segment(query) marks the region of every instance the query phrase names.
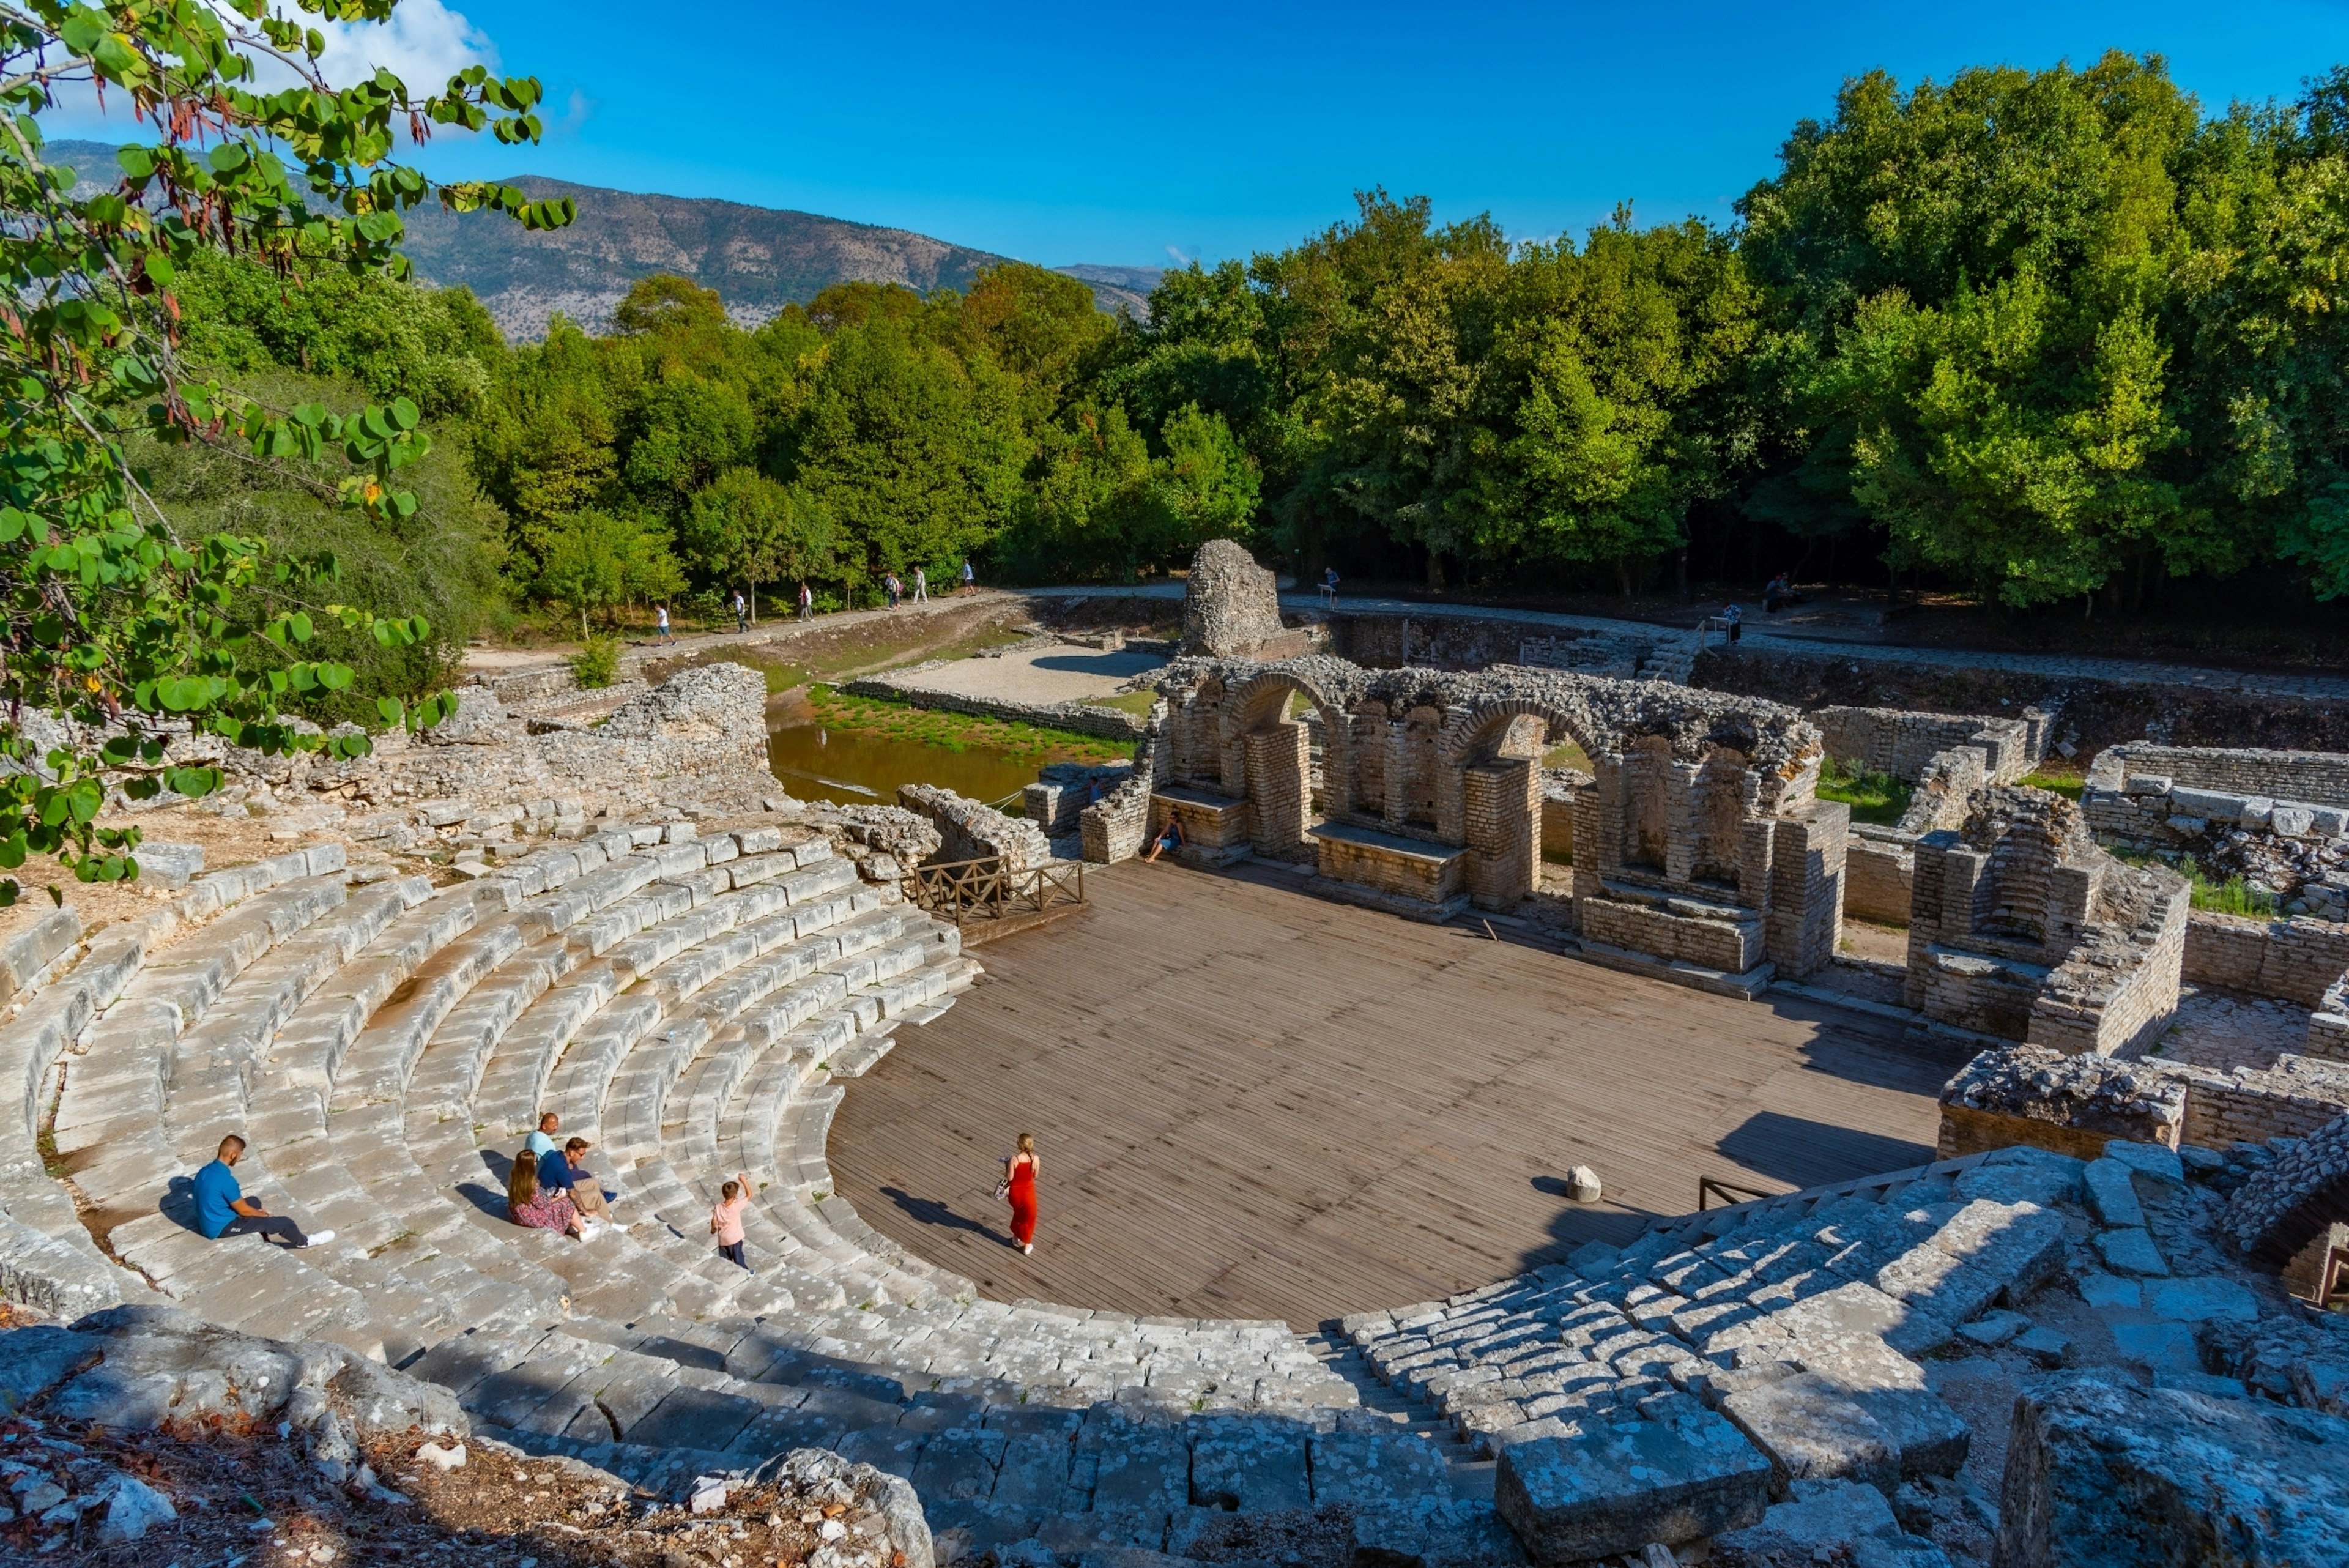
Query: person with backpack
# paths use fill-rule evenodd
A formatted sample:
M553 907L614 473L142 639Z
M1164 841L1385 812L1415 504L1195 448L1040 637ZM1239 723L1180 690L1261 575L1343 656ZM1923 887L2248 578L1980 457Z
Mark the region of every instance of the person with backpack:
M812 592L807 583L803 582L799 587L799 620L804 623L812 619Z

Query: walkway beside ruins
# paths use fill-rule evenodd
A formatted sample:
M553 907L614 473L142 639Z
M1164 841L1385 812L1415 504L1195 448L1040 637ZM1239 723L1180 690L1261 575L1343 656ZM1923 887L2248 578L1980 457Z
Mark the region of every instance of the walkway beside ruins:
M1743 640L1746 649L1867 663L1882 663L1975 671L2003 670L2057 679L2177 686L2209 691L2233 691L2310 701L2349 701L2349 678L2224 670L2147 660L2033 654L1852 641L1775 631L1749 610ZM1336 605L1338 615L1390 616L1424 621L1495 619L1549 628L1667 641L1693 637L1689 631L1648 622L1459 603L1436 603L1340 594ZM1178 581L1121 587L1046 587L1011 590L1029 597L1181 598L1184 589ZM1327 607L1318 592L1280 594L1283 610L1314 615Z
M927 1260L976 1280L988 1296L1187 1316L1275 1316L1309 1327L1333 1315L1484 1284L1598 1239L1627 1242L1653 1217L1693 1209L1700 1174L1775 1192L1930 1160L1938 1089L1966 1054L1912 1045L1894 1024L1785 997L1751 1004L1631 976L1458 927L1433 928L1306 895L1289 872L1251 866L1230 875L1132 862L1088 871L1089 912L981 949L987 974L952 1012L903 1040L843 1101L828 1149L838 1188L867 1222ZM996 1163L1021 1129L1037 1133L1046 1168L1039 1248L1025 1260L1006 1246ZM1608 1188L1599 1205L1568 1203L1557 1178L1577 1163L1593 1166Z

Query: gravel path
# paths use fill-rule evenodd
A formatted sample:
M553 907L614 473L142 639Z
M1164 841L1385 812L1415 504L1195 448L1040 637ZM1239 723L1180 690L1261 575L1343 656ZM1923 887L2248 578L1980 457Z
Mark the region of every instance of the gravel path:
M1132 677L1165 666L1167 660L1158 655L1126 651L1104 651L1071 645L1011 650L999 657L979 657L955 660L934 668L891 675L894 684L909 689L1041 704L1112 696Z

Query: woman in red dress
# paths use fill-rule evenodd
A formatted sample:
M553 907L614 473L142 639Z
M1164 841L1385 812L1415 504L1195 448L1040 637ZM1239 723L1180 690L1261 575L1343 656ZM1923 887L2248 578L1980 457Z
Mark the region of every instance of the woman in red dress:
M1010 1229L1014 1242L1025 1253L1032 1253L1038 1211L1035 1180L1040 1169L1040 1161L1036 1152L1033 1134L1023 1132L1018 1136L1016 1155L1007 1158L1007 1196L1011 1210Z

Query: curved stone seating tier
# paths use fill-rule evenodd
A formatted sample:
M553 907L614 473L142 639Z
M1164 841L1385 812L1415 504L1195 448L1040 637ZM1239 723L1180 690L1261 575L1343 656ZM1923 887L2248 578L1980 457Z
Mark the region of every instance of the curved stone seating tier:
M1798 1478L1867 1480L1889 1490L1904 1477L1955 1474L1970 1446L1967 1425L1930 1390L1918 1362L1998 1302L2017 1302L2063 1266L2068 1206L2082 1199L2080 1161L2020 1147L1661 1225L1626 1249L1593 1244L1559 1264L1444 1301L1350 1317L1343 1327L1379 1376L1441 1412L1464 1438L1501 1459L1501 1511L1530 1540L1568 1516L1588 1524L1591 1497L1652 1487L1615 1459L1624 1431L1646 1432L1630 1445L1658 1474L1688 1465L1690 1519L1715 1518L1700 1534L1758 1519L1761 1502ZM1587 1540L1590 1555L1631 1549Z
M18 995L0 1057L24 1071L26 1118L0 1244L15 1293L77 1312L146 1284L215 1322L278 1339L331 1338L447 1384L486 1430L543 1451L575 1452L653 1485L809 1442L837 1446L914 1478L942 1523L959 1516L979 1540L1164 1546L1218 1510L1349 1501L1390 1511L1394 1541L1492 1528L1490 1505L1455 1505L1442 1453L1367 1411L1309 1345L1278 1323L1162 1319L997 1301L875 1233L833 1191L823 1146L845 1087L973 979L956 931L857 877L821 838L788 846L773 829L702 841L644 828L603 834L473 884L436 890L420 878L353 879L336 849L222 873L148 923L103 934L74 962ZM592 1140L620 1223L587 1242L512 1226L502 1212L506 1160L544 1108ZM302 1251L194 1235L184 1180L230 1129L251 1140L238 1174L249 1193L337 1241ZM749 1272L716 1256L706 1221L719 1185L740 1171L752 1177ZM36 978L79 934L58 925L18 956ZM36 1142L46 1121L82 1202L42 1171Z
M91 1239L68 1189L51 1179L39 1147L43 1127L56 1097L59 1060L139 976L149 956L183 929L281 883L337 872L346 863L341 846L328 846L200 877L160 911L100 932L75 959L80 927L68 909L46 918L0 956L17 989L14 1014L0 1030L0 1074L23 1089L23 1118L0 1118L0 1162L11 1175L3 1195L7 1222L0 1227L0 1283L10 1296L66 1315L96 1309L119 1300L122 1276ZM162 1071L160 1043L150 1038L134 1047L154 1069L142 1075L134 1058L110 1086L124 1116L153 1128L159 1104L150 1083ZM222 931L214 984L256 955L254 934L214 923ZM58 1147L57 1158L88 1194L103 1151L93 1141ZM111 1059L89 1064L86 1052L72 1065L95 1116L116 1070ZM167 1025L176 1031L178 1015L166 1014Z

